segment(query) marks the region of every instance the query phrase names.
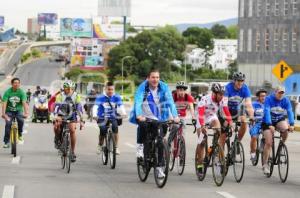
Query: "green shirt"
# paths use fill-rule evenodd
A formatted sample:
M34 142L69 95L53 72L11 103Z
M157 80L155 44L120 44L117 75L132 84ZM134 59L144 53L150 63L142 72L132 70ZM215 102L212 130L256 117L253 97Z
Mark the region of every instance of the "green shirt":
M23 112L23 102L26 102L27 98L25 93L22 89L18 89L15 91L11 88L10 88L4 93L3 98L3 102L7 102L7 105L6 112Z

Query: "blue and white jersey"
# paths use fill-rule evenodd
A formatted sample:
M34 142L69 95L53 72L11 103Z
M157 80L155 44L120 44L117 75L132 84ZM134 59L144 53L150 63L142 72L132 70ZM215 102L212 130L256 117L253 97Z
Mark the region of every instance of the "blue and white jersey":
M102 94L96 98L95 104L93 108L93 115L94 117L98 117L100 119L116 119L117 117L117 108L119 108L123 113L121 114L126 114L125 111L122 101L121 97L120 96L116 94L110 97L105 94Z
M292 127L294 124L294 116L291 103L289 99L286 97L280 100L277 100L274 93L266 97L264 113L264 123L269 124L267 125L275 124L281 120L285 119L287 115L289 123Z
M256 123L262 123L264 115L264 104L261 103L257 101L254 101L252 104L254 111L254 116Z
M241 104L243 101L243 100L251 97L251 93L250 90L247 85L244 84L241 89L237 90L236 90L234 86L234 82L231 82L227 84L225 88L225 92L224 96L228 98L228 106L230 111L238 111L240 108Z

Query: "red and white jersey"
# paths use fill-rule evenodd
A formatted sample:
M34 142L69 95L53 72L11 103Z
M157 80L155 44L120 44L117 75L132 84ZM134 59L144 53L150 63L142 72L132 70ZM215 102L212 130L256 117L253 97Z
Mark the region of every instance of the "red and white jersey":
M207 123L210 123L212 120L217 119L218 119L218 111L221 110L222 110L225 115L226 118L224 119L227 120L230 124L232 120L231 119L230 113L228 107L228 99L224 97L223 98L220 102L216 102L211 94L210 94L201 98L201 99L198 103L198 121L201 127Z

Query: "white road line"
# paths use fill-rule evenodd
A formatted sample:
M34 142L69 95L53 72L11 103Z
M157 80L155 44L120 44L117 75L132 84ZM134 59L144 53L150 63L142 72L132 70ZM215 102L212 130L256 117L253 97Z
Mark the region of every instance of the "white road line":
M131 148L136 148L136 146L132 144L127 142L126 144L125 142L125 145Z
M21 157L19 156L17 156L13 158L11 162L13 164L20 164Z
M227 192L215 192L217 193L225 198L236 198L236 197Z
M2 198L14 198L14 192L15 186L13 185L5 185L3 191Z
M28 132L29 131L25 130L24 129L23 134L27 134Z

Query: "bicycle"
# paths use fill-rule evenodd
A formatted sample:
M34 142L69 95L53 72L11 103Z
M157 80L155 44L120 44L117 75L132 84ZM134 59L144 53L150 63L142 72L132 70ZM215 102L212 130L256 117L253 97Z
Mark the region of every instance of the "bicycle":
M165 122L161 122L154 120L146 120L145 122L149 123L158 127L158 131L147 130L146 140L144 144L144 158L137 158L137 165L138 175L141 182L146 182L147 178L152 167L154 171L154 177L157 187L162 188L164 187L166 183L168 178L169 164L169 151L167 143L163 140L162 129L162 125L165 124L173 124L169 121ZM165 177L161 178L158 177L158 173L157 168L163 166ZM162 158L162 161L160 161L159 156L163 157Z
M104 138L104 145L103 145L101 153L103 165L107 165L109 159L111 169L115 169L116 165L116 144L115 139L113 136L112 124L110 120L107 120L108 128L106 136Z
M61 159L62 169L66 169L66 172L70 174L72 156L71 143L69 126L70 120L69 120L64 117L63 116L62 123L62 139L60 149L60 155Z
M177 133L176 133L174 138L172 142L168 140L168 144L171 145L170 148L170 157L169 170L172 171L173 171L175 165L175 161L176 161L177 169L177 173L180 175L182 175L184 171L185 165L186 154L186 150L185 139L183 135L183 128L184 124L182 120L179 124L179 128ZM170 133L169 137L170 139L170 135L171 135Z
M15 158L17 155L17 146L19 134L18 131L18 126L16 116L13 116L12 119L12 123L10 131L10 137L11 149L11 153Z
M233 166L233 170L235 179L237 183L241 182L243 178L245 166L245 157L243 145L239 140L238 137L239 127L241 126L242 122L236 122L235 125L233 132L230 128L226 129L226 135L225 146L227 153L225 158L226 162L226 168L225 175L227 176L228 171L230 166ZM235 140L231 141L232 134L234 131L234 139Z
M212 167L212 172L214 181L217 186L221 186L223 184L225 176L226 165L225 161L224 152L222 148L219 144L218 142L220 135L221 128L213 128L208 125L206 125L206 129L207 128L214 131L214 134L205 134L203 138L205 149L205 155L203 161L203 172L201 175L198 171L197 167L198 163L197 164L198 160L199 157L197 151L199 144L197 146L195 153L195 166L196 174L198 178L199 181L203 181L205 178L207 170L208 167ZM212 144L208 149L208 136L212 136L213 137Z
M269 157L268 162L267 162L270 168L270 174L266 175L268 179L269 178L272 176L274 165L278 165L279 176L282 183L285 183L287 179L288 175L289 167L289 160L288 151L287 147L284 142L283 142L281 133L280 132L280 136L275 136L273 133L272 141L272 145L271 149L272 149ZM276 156L275 153L275 139L279 139L279 141L276 152ZM261 160L263 163L263 156L262 154ZM281 168L284 169L286 170L281 170ZM275 130L274 134L276 132Z
M257 144L255 154L256 152L256 157L253 161L252 159L251 162L253 166L257 166L257 165L259 161L259 156L260 154L263 155L264 145L264 141L262 133L262 130L260 130L260 133L257 137Z

